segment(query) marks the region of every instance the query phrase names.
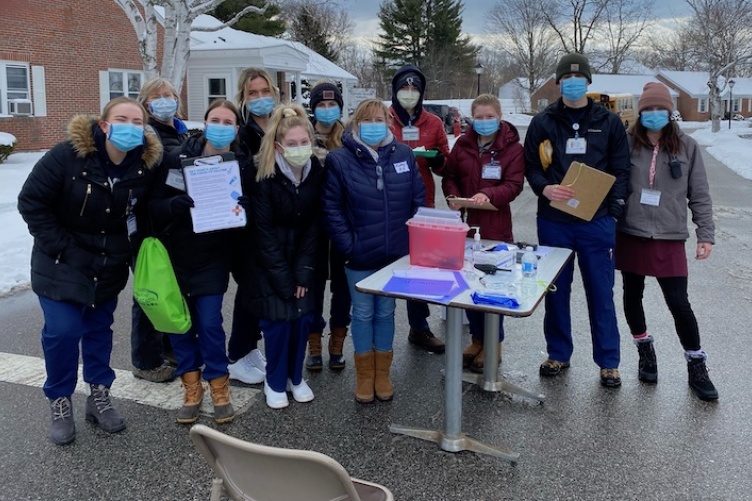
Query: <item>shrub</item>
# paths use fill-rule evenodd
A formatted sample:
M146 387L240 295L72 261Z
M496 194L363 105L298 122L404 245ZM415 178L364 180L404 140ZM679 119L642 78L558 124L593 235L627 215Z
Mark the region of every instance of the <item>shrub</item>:
M2 164L13 151L16 144L16 137L8 133L0 132L0 164Z

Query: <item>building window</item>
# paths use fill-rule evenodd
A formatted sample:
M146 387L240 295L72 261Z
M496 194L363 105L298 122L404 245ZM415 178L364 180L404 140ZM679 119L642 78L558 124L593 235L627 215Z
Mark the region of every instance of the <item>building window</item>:
M733 99L732 102L732 113L735 113L740 111L741 107L740 99Z
M144 79L143 72L124 70L109 70L109 100L118 97L125 96L137 99Z
M707 113L708 111L708 98L699 98L698 101L698 112L701 113Z
M31 93L30 88L30 74L28 65L21 63L8 62L0 61L0 114L6 114L17 113L19 110L14 107L17 100L21 100L27 104L29 112L24 114L30 114ZM9 106L14 106L12 111Z
M227 90L227 78L208 78L208 91L207 95L208 99L208 103L206 104L211 104L214 100L219 99L228 99Z

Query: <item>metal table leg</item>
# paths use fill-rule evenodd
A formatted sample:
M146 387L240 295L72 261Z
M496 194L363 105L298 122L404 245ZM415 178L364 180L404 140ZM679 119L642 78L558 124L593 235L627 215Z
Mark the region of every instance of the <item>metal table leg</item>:
M437 443L441 449L450 452L457 452L465 450L495 456L514 462L519 458L519 454L497 447L485 444L462 433L461 429L462 409L462 353L461 339L463 310L450 307L447 310L447 334L445 356L445 406L444 431L408 427L392 424L389 429L392 433L401 434Z
M493 392L506 392L534 399L543 402L545 398L545 395L532 392L510 383L498 374L498 368L499 362L497 350L489 347L496 347L499 342L498 335L500 319L500 315L485 312L484 317L485 322L484 333L484 375L479 375L467 373L463 374L463 381L474 384L486 391Z

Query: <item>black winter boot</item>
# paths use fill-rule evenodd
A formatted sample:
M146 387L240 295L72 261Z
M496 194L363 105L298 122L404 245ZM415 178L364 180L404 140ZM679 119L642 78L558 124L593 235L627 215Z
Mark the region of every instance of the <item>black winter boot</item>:
M690 387L699 399L706 401L718 400L719 396L715 387L709 377L705 359L704 357L700 358L690 357L688 361L688 382Z
M91 394L87 398L85 419L89 422L96 424L102 429L109 433L116 433L126 429L126 424L125 420L113 406L109 388L103 385L91 384Z
M58 445L64 445L70 443L75 439L76 433L75 423L72 412L72 402L70 397L60 397L54 400L50 400L51 412L50 438L52 442Z
M639 356L638 371L638 379L643 382L648 383L657 383L658 376L656 355L654 349L653 340L635 341L638 351Z

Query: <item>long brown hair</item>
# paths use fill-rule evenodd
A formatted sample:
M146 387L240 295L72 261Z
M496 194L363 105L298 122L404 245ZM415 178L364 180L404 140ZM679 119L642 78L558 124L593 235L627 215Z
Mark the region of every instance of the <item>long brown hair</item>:
M670 155L678 155L681 144L679 137L679 127L674 121L670 121L661 131L661 135L659 141L660 145L666 148ZM638 149L642 147L653 150L653 145L647 135L648 129L642 125L641 120L638 118L633 125L631 131L634 137L634 144L633 148Z

